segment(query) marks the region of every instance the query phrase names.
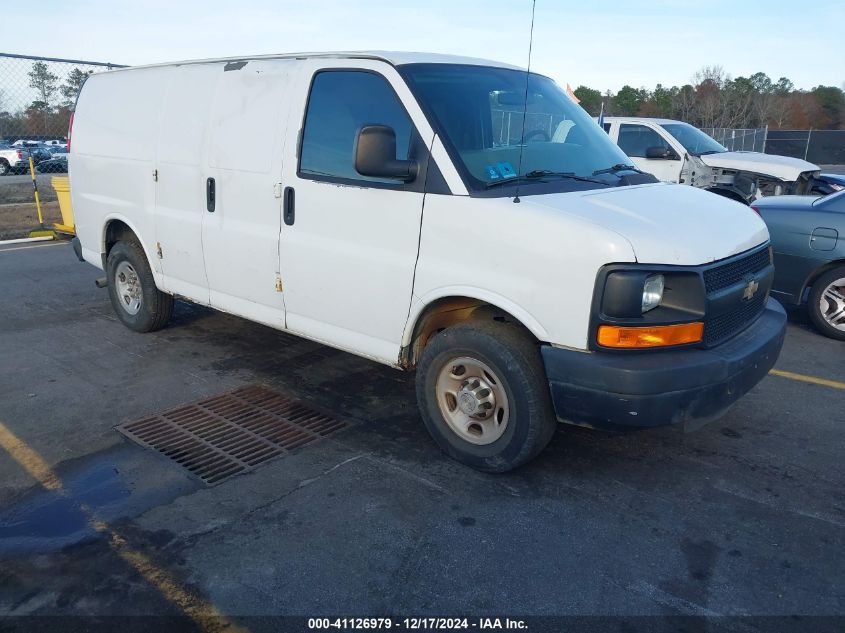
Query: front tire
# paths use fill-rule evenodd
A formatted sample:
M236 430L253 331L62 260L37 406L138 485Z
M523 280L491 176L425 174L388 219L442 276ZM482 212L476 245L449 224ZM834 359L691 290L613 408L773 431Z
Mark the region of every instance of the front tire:
M116 243L110 251L107 260L107 275L109 296L114 310L121 322L129 328L137 332L151 332L164 328L173 314L174 300L172 295L161 292L157 287L150 267L142 247L135 240L124 240Z
M536 342L515 325L495 322L473 322L448 328L434 337L425 348L417 368L416 383L418 403L427 429L441 449L453 458L473 468L488 472L505 472L523 465L538 455L553 437L556 426L547 380Z
M808 297L808 311L810 319L817 330L827 337L839 340L845 340L845 266L840 266L825 273L814 282Z

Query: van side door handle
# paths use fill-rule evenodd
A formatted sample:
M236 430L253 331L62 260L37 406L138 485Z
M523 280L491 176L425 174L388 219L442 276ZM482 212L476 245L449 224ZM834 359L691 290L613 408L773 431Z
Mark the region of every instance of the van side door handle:
M207 178L206 187L207 209L208 212L215 212L216 194L216 184L214 178Z
M283 215L285 224L289 226L293 225L295 220L295 193L293 187L287 187L284 189L283 202Z

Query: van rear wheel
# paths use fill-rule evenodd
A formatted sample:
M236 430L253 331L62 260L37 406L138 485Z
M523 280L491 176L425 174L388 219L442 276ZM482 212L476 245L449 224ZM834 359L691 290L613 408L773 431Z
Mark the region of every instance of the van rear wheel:
M141 246L134 240L118 241L111 249L107 259L107 274L109 295L113 308L121 322L129 328L137 332L151 332L163 328L169 321L173 313L174 301L173 296L160 291L157 287L149 264Z
M425 348L417 368L416 385L418 402L426 428L443 451L455 459L476 469L489 472L506 472L528 462L543 450L553 436L556 426L548 385L537 343L514 325L495 322L473 322L448 328L434 337Z

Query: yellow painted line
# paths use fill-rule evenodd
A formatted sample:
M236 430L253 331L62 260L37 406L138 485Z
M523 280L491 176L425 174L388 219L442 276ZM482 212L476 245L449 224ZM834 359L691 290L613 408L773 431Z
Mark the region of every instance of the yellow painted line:
M198 597L186 591L165 571L157 566L145 555L132 549L128 545L124 538L113 530L109 530L110 540L110 546L122 559L128 563L173 604L194 621L205 633L233 633L247 630L232 624L211 605L205 603Z
M15 435L0 421L0 446L34 478L45 488L49 490L57 490L62 487L60 481L46 462L22 440Z
M802 374L782 370L772 369L769 373L773 375L793 380L845 390L845 382L841 382Z
M204 633L248 633L248 629L235 625L224 616L212 605L205 602L199 597L187 591L166 571L158 566L146 555L131 548L125 538L103 521L96 517L90 507L82 503L79 508L86 516L89 525L98 532L108 537L109 545L118 556L136 570L146 581L157 589L167 600L195 622ZM9 430L7 426L0 420L0 446L20 465L45 488L66 496L66 492L60 479L41 456Z

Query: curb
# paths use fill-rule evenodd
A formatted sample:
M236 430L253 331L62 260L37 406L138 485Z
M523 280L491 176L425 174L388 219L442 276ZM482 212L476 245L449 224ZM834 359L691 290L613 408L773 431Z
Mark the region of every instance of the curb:
M0 241L0 246L32 242L51 241L55 240L53 236L42 236L44 237L23 238Z

